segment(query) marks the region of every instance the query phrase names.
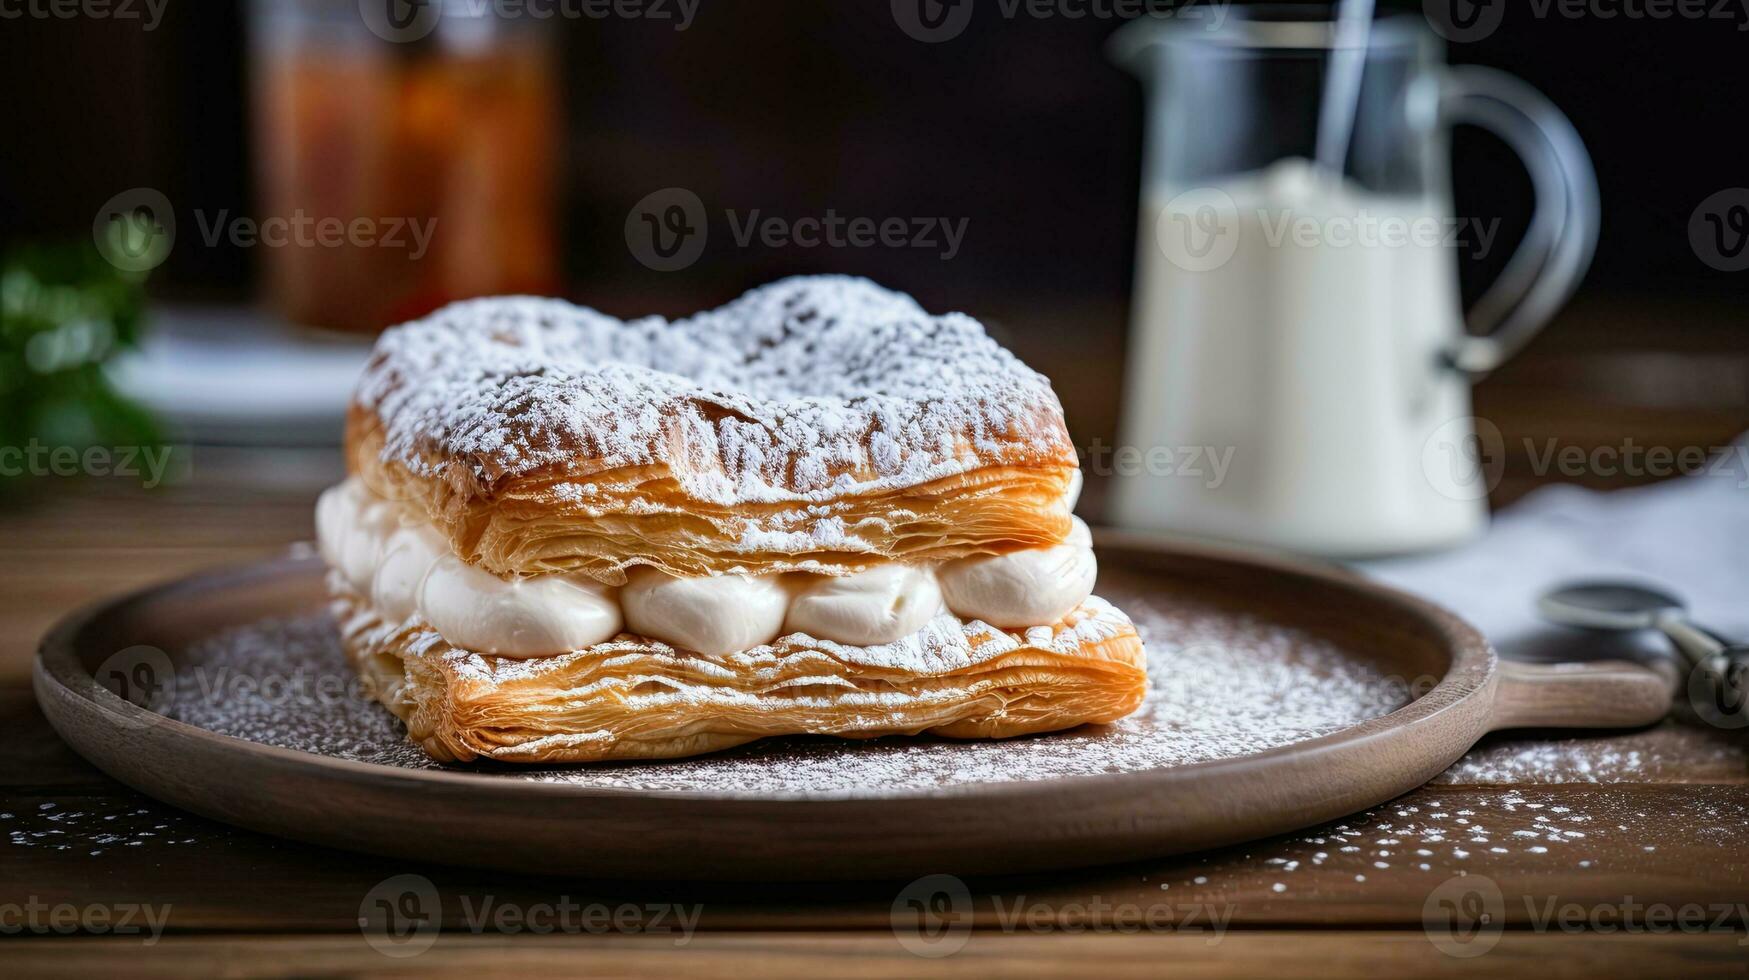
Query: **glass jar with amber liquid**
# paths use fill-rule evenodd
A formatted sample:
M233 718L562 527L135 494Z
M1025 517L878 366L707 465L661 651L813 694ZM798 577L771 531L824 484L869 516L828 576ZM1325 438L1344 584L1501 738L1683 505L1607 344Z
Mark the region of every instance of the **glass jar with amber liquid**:
M552 293L558 289L555 186L561 127L555 45L544 21L502 16L494 4L446 0L256 0L251 17L253 141L259 188L258 225L263 274L273 305L296 323L353 331L373 332L460 298L503 293Z

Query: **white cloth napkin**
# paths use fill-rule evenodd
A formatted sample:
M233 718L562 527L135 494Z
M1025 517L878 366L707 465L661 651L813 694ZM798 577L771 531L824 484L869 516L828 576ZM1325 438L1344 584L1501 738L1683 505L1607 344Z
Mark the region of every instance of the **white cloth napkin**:
M1695 621L1735 639L1749 639L1749 466L1741 453L1716 473L1690 476L1645 487L1605 493L1563 484L1540 489L1498 515L1487 534L1473 543L1448 552L1358 564L1363 573L1446 606L1480 628L1503 655L1526 659L1581 659L1669 652L1670 646L1660 638L1638 634L1616 636L1545 625L1536 614L1535 600L1547 589L1570 580L1620 578L1655 585L1686 600Z

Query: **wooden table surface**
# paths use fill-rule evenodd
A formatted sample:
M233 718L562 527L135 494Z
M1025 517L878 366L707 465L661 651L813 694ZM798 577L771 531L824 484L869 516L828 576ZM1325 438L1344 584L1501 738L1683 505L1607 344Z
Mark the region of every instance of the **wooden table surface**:
M10 974L80 973L304 975L397 972L437 975L520 972L903 976L924 975L1326 975L1485 972L1552 976L1744 974L1749 971L1749 734L1669 722L1650 730L1569 737L1537 732L1493 737L1432 785L1340 823L1224 851L1067 873L947 882L723 885L528 878L399 862L292 843L213 823L152 802L100 774L62 744L37 711L29 685L30 658L43 629L73 605L206 566L269 556L310 535L313 496L339 474L335 452L193 448L185 482L146 493L118 479L51 480L0 511L0 726L0 862L0 960ZM1610 409L1536 409L1575 370L1552 356L1484 388L1478 402L1510 432L1552 427L1577 440L1610 430ZM1710 403L1686 408L1622 404L1618 416L1673 445L1727 438L1747 423L1742 409ZM402 921L421 926L405 942L360 919L408 881L427 891ZM1509 467L1508 497L1535 482ZM162 923L162 935L134 932L150 920Z

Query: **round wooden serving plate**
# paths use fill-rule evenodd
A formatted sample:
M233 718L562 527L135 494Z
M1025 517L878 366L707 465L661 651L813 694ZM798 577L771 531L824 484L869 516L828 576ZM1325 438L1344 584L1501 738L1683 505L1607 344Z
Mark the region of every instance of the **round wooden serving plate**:
M1446 769L1487 732L1511 727L1638 726L1662 718L1671 700L1667 683L1649 670L1627 663L1531 665L1499 661L1474 628L1428 603L1334 569L1102 533L1100 592L1115 603L1179 598L1249 624L1268 623L1388 674L1436 679L1429 690L1400 708L1332 733L1238 757L1104 774L822 794L749 790L650 790L531 778L508 767L413 768L354 761L222 735L136 707L93 678L93 671L119 650L148 644L175 662L193 643L228 628L322 608L321 570L312 558L291 558L184 579L90 608L65 619L44 640L33 680L40 705L61 736L95 765L146 794L205 816L286 837L408 859L520 871L621 878L822 879L910 877L928 873L1006 873L1106 863L1227 845L1332 820L1401 795ZM863 743L843 742L842 753L857 753Z

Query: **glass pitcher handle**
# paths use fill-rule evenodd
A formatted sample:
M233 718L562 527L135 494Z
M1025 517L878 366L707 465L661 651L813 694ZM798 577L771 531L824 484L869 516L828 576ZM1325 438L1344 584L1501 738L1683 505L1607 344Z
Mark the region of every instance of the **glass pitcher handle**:
M1497 135L1519 156L1531 177L1536 203L1528 230L1501 273L1466 315L1467 334L1443 354L1447 365L1478 379L1496 368L1522 348L1573 293L1592 260L1599 228L1598 190L1590 158L1570 121L1544 95L1510 74L1479 66L1456 66L1438 77L1436 117L1445 124L1472 123Z

